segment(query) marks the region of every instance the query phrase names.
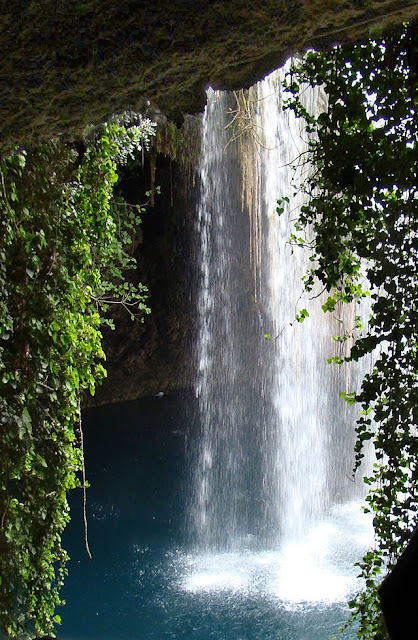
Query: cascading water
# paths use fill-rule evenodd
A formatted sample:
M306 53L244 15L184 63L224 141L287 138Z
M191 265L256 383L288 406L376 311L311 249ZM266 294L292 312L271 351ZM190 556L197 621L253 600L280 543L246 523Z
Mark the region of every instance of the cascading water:
M94 561L87 563L83 546L81 503L75 495L69 532L71 564L64 595L67 601L59 634L62 640L153 640L162 638L184 640L321 640L335 633L348 616L346 601L358 584L354 565L370 542L370 531L358 504L362 485L351 481L354 411L338 397L340 391L354 391L361 371L327 365L326 358L333 355L331 337L353 327L353 306L332 315L321 312L321 299L300 298L307 254L287 242L302 198L297 194L282 217L276 214L276 199L293 192L291 163L306 147L306 136L299 124L281 109L281 72L277 72L250 90L233 95L209 91L203 126L196 250L198 326L196 345L196 399L191 401L193 418L184 411L190 396L180 393L96 409L84 416L86 457L92 481L88 496L89 532ZM311 109L321 106L322 94L304 92ZM295 313L307 307L310 315L303 324L295 323ZM340 638L354 640L356 629L349 629Z
M308 253L288 242L303 196L297 189L284 215L277 216L277 198L292 194L297 179L291 165L307 149L308 137L301 122L282 110L282 83L285 71L277 71L246 93L230 94L209 90L204 118L200 172L201 194L198 212L198 262L201 266L198 290L199 329L195 348L197 365L196 395L198 399L197 424L189 514L192 545L206 553L246 550L282 549L298 542L325 517L332 504L344 502L361 493L361 479L354 483L351 476L355 412L339 398L339 391L353 391L360 373L345 367L330 366L326 361L341 346L332 342L332 337L354 327L354 304L331 316L320 309L324 301L303 293L302 277L309 265ZM324 109L325 98L320 89L305 91L309 111ZM295 321L295 314L306 307L310 316L303 324ZM299 174L308 170L305 163L301 162Z

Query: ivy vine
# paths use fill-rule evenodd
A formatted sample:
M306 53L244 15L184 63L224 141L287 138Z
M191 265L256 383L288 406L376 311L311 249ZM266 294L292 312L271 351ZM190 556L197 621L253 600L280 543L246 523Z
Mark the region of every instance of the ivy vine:
M376 357L372 371L365 376L360 390L347 394L347 401L360 403L361 411L356 428L357 435L354 471L358 469L364 454L364 442L372 441L376 458L372 476L366 479L368 490L366 511L373 513L375 544L358 564L364 587L350 602L353 618L358 621L358 638L380 640L387 637L379 603L378 588L382 578L394 564L409 540L418 518L418 378L418 278L418 197L416 184L418 124L416 116L418 40L416 24L403 26L358 45L336 47L325 53L311 52L289 72L287 80L287 107L307 120L310 132L316 133L309 142L309 158L314 170L303 187L310 199L299 214L297 243L312 250L312 266L304 281L308 291L318 279L329 293L323 311L333 311L338 301L358 300L367 294L363 287L363 269L370 287L371 313L366 333L355 341L347 360L356 360L373 351ZM328 97L328 109L317 116L305 109L301 95L306 85L323 87ZM313 229L313 239L303 234L308 228ZM284 199L280 199L278 213L284 209Z
M67 553L61 546L61 536L69 517L67 492L81 483L78 473L82 467L82 453L77 426L80 418L80 400L86 391L93 394L96 386L106 374L102 362L105 357L101 344L101 326L107 305L121 303L134 318L148 313L145 287L125 280L124 273L135 265L126 249L140 220L141 209L113 198L113 190L118 178L117 166L146 145L155 128L150 121L128 114L121 118L114 118L98 129L88 131L83 153L57 139L32 150L20 150L0 160L0 432L2 455L0 469L0 631L6 638L23 640L50 633L60 620L55 608L61 604L59 592L66 574Z

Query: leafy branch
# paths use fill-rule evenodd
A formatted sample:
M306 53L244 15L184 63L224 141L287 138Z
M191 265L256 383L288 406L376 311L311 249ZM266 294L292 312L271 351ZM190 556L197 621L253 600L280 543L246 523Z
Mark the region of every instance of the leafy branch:
M417 90L416 59L417 44L416 25L405 25L359 45L335 47L325 55L311 52L289 74L287 107L306 120L309 132L316 134L310 141L310 159L315 169L303 186L310 202L301 209L297 228L312 230L314 240L310 244L312 267L303 279L308 292L318 279L329 293L322 309L332 313L340 302L353 302L370 295L371 311L367 331L353 341L349 356L335 361L357 360L374 351L374 368L365 376L360 391L344 395L344 400L361 405L361 413L357 423L354 470L358 469L364 456L364 443L372 441L377 462L367 483L366 510L374 514L375 544L358 565L364 587L350 602L354 619L358 621L358 638L380 640L387 637L378 596L379 583L402 552L417 522L418 492L418 441L416 435L418 416L418 319L416 301L418 297L417 273L418 261L418 205L416 181L416 146L418 137L416 113ZM323 86L328 96L328 109L318 115L309 112L300 97L300 87L306 85ZM303 238L293 238L297 245L306 246ZM364 270L369 285L370 291L364 288ZM337 338L343 342L347 335Z
M0 160L0 434L2 449L0 472L0 634L6 638L23 640L51 633L61 620L54 610L62 603L59 593L67 572L67 554L61 544L62 533L69 519L68 491L81 485L85 509L86 489L80 410L80 400L86 392L92 393L107 373L101 363L105 356L101 343L101 327L105 321L104 312L111 303L121 304L132 317L147 313L145 286L126 280L126 273L136 265L128 247L134 238L143 208L137 210L113 197L118 165L147 145L155 127L149 122L129 114L88 132L82 157L68 144L53 140L35 149L18 151ZM86 528L86 549L90 554Z

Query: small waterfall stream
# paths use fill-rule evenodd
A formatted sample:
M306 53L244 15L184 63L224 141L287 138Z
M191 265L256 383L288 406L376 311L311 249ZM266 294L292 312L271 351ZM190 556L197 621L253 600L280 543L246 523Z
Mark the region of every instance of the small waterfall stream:
M210 90L203 120L203 137L200 170L201 192L198 213L198 238L197 263L200 267L198 298L199 328L196 346L198 415L196 419L198 431L194 452L190 509L190 528L193 545L207 552L276 548L299 542L315 523L319 523L333 504L347 501L362 493L360 478L355 484L351 478L355 410L339 399L339 391L354 390L361 372L326 363L341 345L332 342L332 337L354 327L355 304L332 315L322 313L323 298L303 293L302 277L309 265L308 252L288 244L293 222L304 196L297 189L283 216L276 215L277 199L293 192L296 178L291 165L307 148L308 136L301 122L282 110L284 69L274 73L247 92L232 94ZM319 89L304 91L311 110L324 109L325 97ZM303 324L295 321L295 314L306 307L310 314ZM298 173L304 174L309 168L302 162Z

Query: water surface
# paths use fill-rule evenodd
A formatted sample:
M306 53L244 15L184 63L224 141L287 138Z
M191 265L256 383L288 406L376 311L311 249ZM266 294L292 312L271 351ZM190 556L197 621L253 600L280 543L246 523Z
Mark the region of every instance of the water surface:
M189 481L186 471L186 438L193 438L193 429L185 423L186 397L180 393L167 397L149 399L85 412L84 423L87 471L91 486L88 492L89 537L93 558L89 563L85 554L80 493L75 491L72 497L72 518L65 535L65 544L70 553L69 574L63 594L68 603L60 612L63 622L58 636L64 640L162 640L168 638L202 640L324 640L337 631L347 616L346 600L354 589L356 572L351 563L368 543L370 533L356 503L337 506L298 543L283 549L256 549L252 539L244 541L241 550L215 554L194 552L184 531L185 499ZM352 630L342 638L354 639L356 634Z

